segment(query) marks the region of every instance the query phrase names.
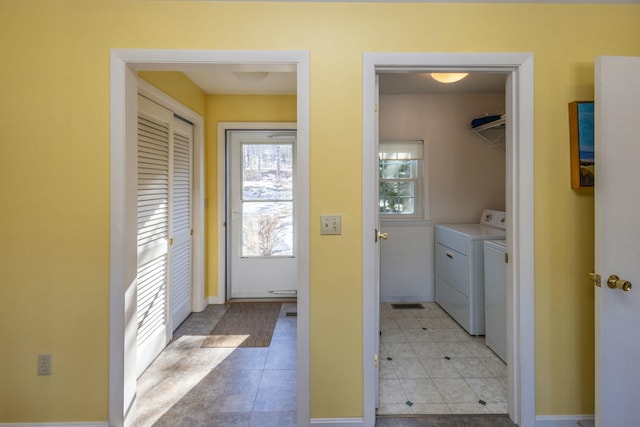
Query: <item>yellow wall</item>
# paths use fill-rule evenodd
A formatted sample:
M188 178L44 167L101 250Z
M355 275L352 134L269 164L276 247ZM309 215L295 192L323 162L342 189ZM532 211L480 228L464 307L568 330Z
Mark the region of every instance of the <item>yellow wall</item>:
M567 102L593 97L593 62L596 55L640 55L640 9L639 5L453 4L280 3L98 0L90 1L7 0L0 2L0 52L3 58L0 74L0 201L0 322L3 340L0 352L0 422L73 421L107 420L108 401L109 219L109 48L310 50L311 63L311 225L323 211L343 214L343 236L327 240L311 233L311 413L313 417L362 416L362 318L360 158L362 123L362 53L377 51L433 51L533 52L535 56L535 158L536 390L538 414L576 414L593 412L593 289L584 278L593 265L593 194L570 190L567 112ZM54 376L35 376L36 353L53 353Z
M182 72L168 72L146 71L139 71L138 76L151 84L163 92L205 118L206 112L207 95Z

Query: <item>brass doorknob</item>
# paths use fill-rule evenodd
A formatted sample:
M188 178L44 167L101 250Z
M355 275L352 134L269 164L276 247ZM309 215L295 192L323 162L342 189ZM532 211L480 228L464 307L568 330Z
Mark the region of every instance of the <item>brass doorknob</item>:
M631 282L624 280L620 279L617 275L610 275L607 281L607 286L608 284L609 288L616 289L620 289L626 292L628 292L632 287L632 286Z

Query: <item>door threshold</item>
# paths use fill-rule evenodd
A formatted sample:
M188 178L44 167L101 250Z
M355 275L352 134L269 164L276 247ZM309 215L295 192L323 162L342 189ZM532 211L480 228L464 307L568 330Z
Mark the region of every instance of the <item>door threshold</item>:
M266 297L264 298L233 298L226 301L226 303L231 304L235 303L258 302L271 302L292 303L296 303L298 299L294 297L290 298L280 298L282 297L272 298Z
M466 414L376 414L376 418L380 419L395 418L420 418L443 419L454 419L467 417L471 417L494 418L492 417L501 418L508 417L508 414L504 413L491 414L485 413L470 413Z

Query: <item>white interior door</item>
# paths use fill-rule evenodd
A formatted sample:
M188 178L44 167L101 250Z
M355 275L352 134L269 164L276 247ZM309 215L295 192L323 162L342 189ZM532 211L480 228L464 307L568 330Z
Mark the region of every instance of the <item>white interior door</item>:
M226 136L228 157L227 166L228 198L227 226L228 274L229 298L270 298L295 297L297 293L296 225L294 221L295 167L295 146L296 132L291 130L244 131L229 131Z
M192 311L193 251L193 238L192 217L193 205L192 194L193 180L192 176L193 166L193 124L174 116L172 129L171 160L170 166L172 180L171 184L170 203L171 208L170 217L170 259L170 286L171 327L174 332Z
M139 376L167 344L171 336L167 308L169 257L169 244L170 148L171 125L173 120L173 112L139 95L138 100L138 152L137 239L137 356L136 369Z
M137 213L138 219L137 330L137 374L141 374L169 342L173 332L192 311L193 252L192 235L192 215L193 125L175 116L172 111L140 95L138 99L138 199Z
M375 326L378 333L374 336L376 352L375 375L375 407L379 408L379 393L380 337L381 333L380 322L380 256L381 252L380 241L382 235L386 240L386 236L381 233L379 209L380 200L379 193L379 173L374 174L375 202L375 206L372 207L374 211L374 220L376 225L375 240L377 244L376 247L375 262L374 279L376 296L375 315ZM375 162L375 172L379 171L379 166L380 162L378 153L379 149L379 77L376 73L375 80L376 89L375 92L375 109L374 144L376 156Z
M638 400L640 345L638 330L640 323L640 218L640 201L634 190L640 180L640 170L635 162L640 156L640 142L635 127L640 116L640 57L601 57L596 60L595 83L595 267L602 278L602 287L595 287L596 409L596 426L626 426L637 425L640 418L640 406ZM611 274L632 282L633 287L629 292L609 288L607 281Z

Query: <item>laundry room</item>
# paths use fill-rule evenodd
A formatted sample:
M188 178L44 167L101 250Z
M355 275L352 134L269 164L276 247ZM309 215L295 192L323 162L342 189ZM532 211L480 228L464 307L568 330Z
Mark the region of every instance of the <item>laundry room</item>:
M485 299L491 306L485 307L484 280L485 242L504 242L506 237L506 159L505 74L473 72L452 83L437 82L431 73L379 73L379 212L381 236L380 253L380 346L379 415L507 413L506 316L504 245L488 248L494 267L488 268L491 283L502 290ZM485 334L485 312L488 328Z
M419 193L412 210L422 211L417 215L384 208L381 195L380 223L381 231L387 233L388 238L381 243L380 276L380 298L382 302L412 302L435 301L434 269L435 225L442 223L478 223L484 209L505 210L506 163L503 126L493 134L485 135L472 132L471 122L475 119L503 115L505 111L505 75L493 73L479 73L475 72L454 83L440 83L434 80L429 73L392 73L380 74L379 123L379 137L381 150L399 143L421 143L420 186L411 191Z

